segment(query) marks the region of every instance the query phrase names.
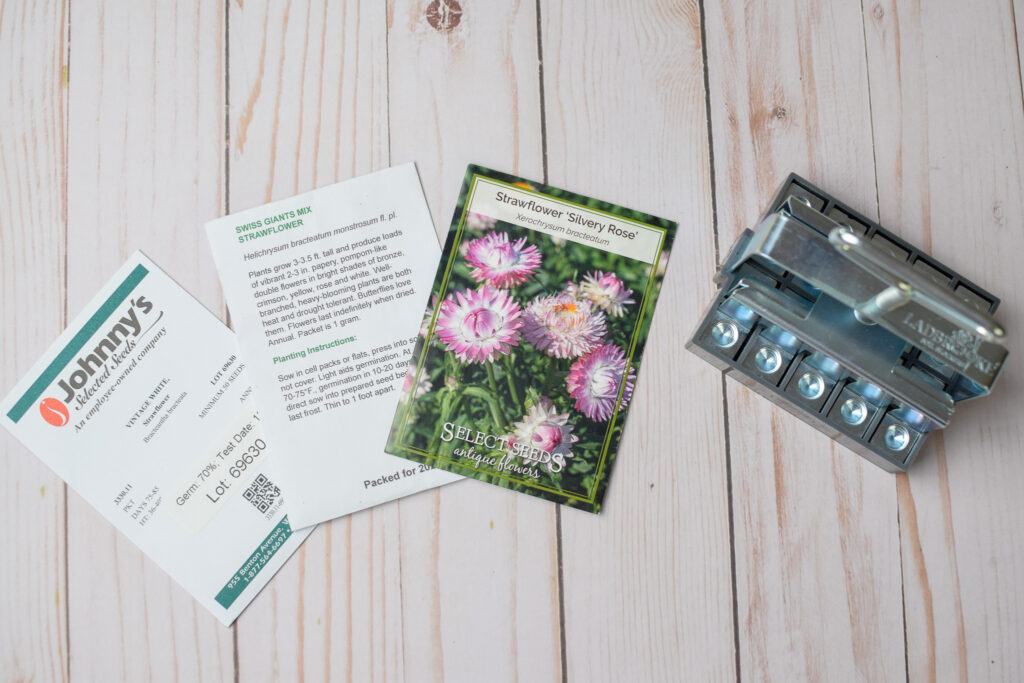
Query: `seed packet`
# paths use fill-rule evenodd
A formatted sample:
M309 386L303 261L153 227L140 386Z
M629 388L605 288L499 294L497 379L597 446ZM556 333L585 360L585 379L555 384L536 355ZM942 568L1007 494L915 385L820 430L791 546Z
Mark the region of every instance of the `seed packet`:
M134 253L0 404L0 423L226 626L230 625L313 530L292 528L287 510L292 493L267 474L267 465L288 452L264 432L244 363L240 360L234 333L141 252ZM12 481L6 492L18 496Z
M677 223L471 164L466 175L401 394L386 449L387 453L592 512L599 512L635 392L643 352Z
M455 475L423 466L412 466L381 451L390 426L391 409L399 393L418 324L419 302L428 289L439 252L437 238L414 164L406 163L219 218L206 226L238 339L239 353L247 366L268 436L284 446L285 454L270 465L272 475L289 493L289 517L297 529L457 480Z

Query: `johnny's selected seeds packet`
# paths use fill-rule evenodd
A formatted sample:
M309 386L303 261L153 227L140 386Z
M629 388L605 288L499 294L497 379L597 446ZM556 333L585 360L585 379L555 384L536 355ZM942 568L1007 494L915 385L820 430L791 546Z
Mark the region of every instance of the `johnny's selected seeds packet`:
M468 168L386 448L387 453L571 506L599 512L635 388L641 358L677 223L471 164Z

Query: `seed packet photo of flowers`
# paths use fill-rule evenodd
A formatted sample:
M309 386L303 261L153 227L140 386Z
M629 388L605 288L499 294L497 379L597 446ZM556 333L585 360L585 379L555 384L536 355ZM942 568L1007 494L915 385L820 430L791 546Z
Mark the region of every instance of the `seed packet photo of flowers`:
M477 166L469 166L399 402L386 451L417 462L593 512L599 512L639 374L642 353L677 225L672 222Z

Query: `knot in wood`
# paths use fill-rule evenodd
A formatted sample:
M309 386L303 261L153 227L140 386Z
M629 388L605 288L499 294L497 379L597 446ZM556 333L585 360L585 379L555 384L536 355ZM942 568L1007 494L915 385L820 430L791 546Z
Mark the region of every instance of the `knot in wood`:
M452 31L458 26L461 20L462 8L456 0L434 0L426 7L425 17L428 24L438 32L445 33Z

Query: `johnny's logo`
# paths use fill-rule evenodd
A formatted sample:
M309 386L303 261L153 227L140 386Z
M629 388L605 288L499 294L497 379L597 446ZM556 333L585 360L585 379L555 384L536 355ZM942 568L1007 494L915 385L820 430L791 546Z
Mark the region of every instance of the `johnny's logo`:
M42 417L45 421L51 425L59 427L66 425L69 421L70 417L67 406L61 400L50 397L42 400L39 405L39 409Z
M131 300L130 307L99 341L92 351L76 358L77 369L57 382L57 386L66 393L62 404L69 405L74 401L79 391L83 389L96 373L106 370L108 359L112 357L119 362L122 359L115 355L118 350L126 341L138 336L142 330L143 326L139 318L139 313L144 315L150 312L154 306L143 295ZM44 410L41 403L40 410ZM51 424L56 424L48 419Z

